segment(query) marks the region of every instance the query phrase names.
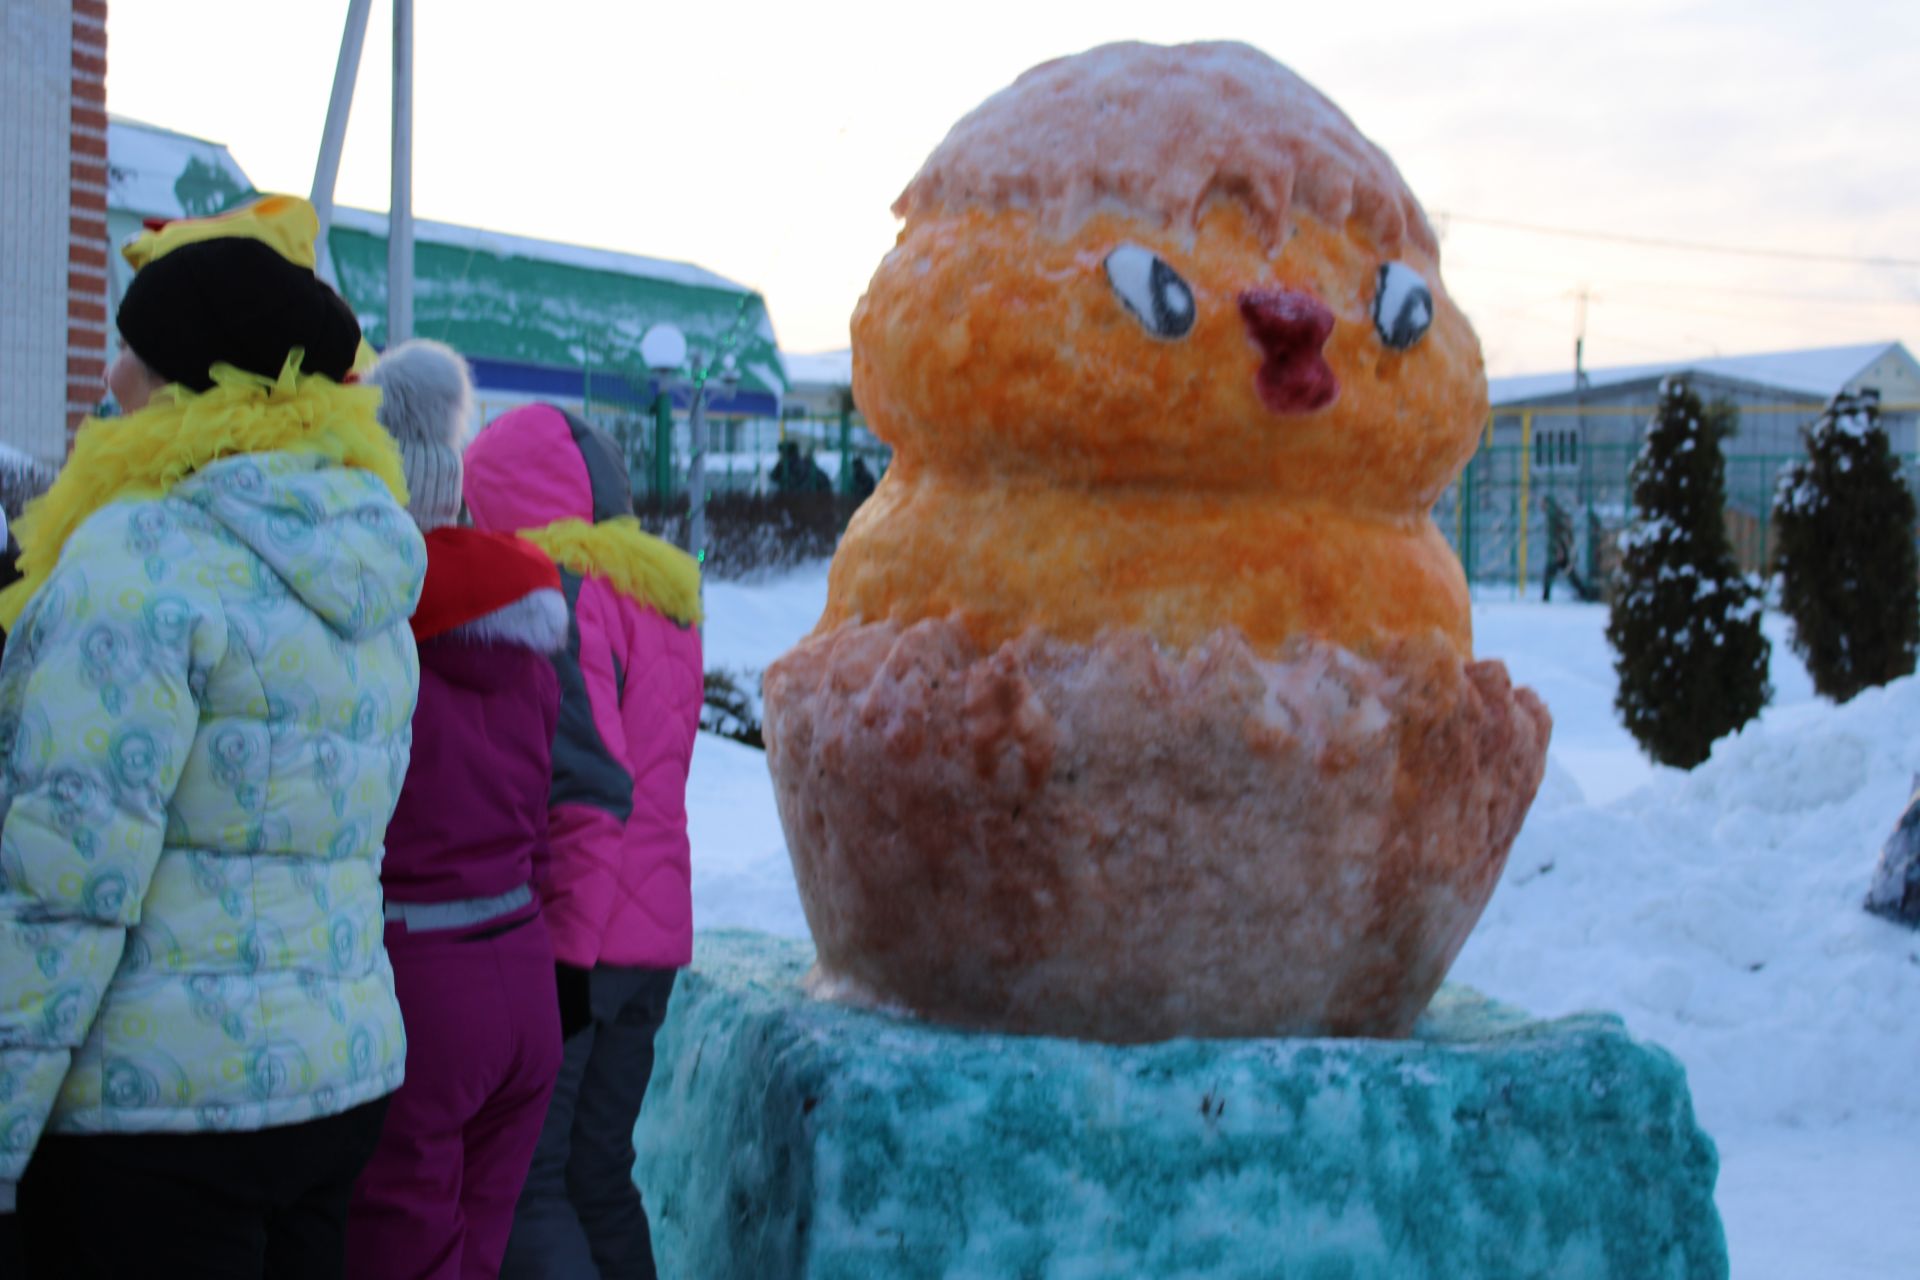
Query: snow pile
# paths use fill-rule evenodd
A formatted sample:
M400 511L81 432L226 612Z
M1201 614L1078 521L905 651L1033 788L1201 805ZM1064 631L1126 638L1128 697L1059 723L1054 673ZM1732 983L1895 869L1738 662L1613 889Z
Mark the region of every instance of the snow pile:
M756 715L760 706L760 673L812 630L824 610L827 594L828 565L823 561L800 566L786 574L748 582L708 579L703 592L707 624L703 630L704 664L708 671L728 671L740 677L742 686L752 697Z
M688 794L695 920L699 929L750 928L792 938L809 938L778 816L764 752L704 732L698 736ZM710 581L705 586L704 662L707 670L732 672L752 701L755 717L760 714L760 674L813 628L825 606L828 564L818 561L776 578L754 583Z
M1588 806L1565 787L1547 789L1517 841L1503 882L1452 976L1542 1015L1605 1007L1622 1013L1631 1029L1670 1048L1687 1064L1700 1115L1710 1131L1758 1123L1802 1126L1891 1119L1920 1124L1920 1092L1912 1084L1920 1058L1920 937L1861 910L1879 847L1902 810L1920 760L1920 742L1908 730L1920 715L1920 680L1865 693L1843 708L1815 702L1777 711L1717 746L1710 760L1689 775L1662 771L1648 786L1609 806Z

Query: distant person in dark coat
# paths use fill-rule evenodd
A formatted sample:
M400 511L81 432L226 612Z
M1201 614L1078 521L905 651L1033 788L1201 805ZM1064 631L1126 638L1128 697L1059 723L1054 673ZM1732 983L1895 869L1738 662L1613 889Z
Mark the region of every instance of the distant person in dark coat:
M1572 585L1578 598L1585 602L1595 602L1600 594L1582 576L1575 567L1574 548L1574 530L1571 516L1552 496L1543 499L1548 531L1548 556L1543 579L1542 602L1550 601L1555 578L1564 575Z
M798 441L788 439L780 442L778 459L769 474L778 493L832 492L831 481L815 462L810 454L802 455Z

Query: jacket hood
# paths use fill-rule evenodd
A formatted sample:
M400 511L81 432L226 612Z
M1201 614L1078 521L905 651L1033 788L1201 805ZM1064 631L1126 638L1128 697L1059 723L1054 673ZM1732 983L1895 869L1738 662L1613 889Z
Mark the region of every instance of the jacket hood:
M546 655L566 647L569 618L558 569L540 548L515 536L447 526L430 532L425 537L428 567L421 600L411 622L416 639L423 643L445 636L474 644L516 644Z
M621 448L608 433L554 406L536 403L503 414L480 432L465 453L464 495L477 527L515 533L572 518L591 524L633 514L631 493Z
M427 559L420 532L377 476L302 452L245 454L213 462L177 484L171 495L199 507L221 528L257 555L278 582L337 633L350 640L361 640L407 620L420 596Z

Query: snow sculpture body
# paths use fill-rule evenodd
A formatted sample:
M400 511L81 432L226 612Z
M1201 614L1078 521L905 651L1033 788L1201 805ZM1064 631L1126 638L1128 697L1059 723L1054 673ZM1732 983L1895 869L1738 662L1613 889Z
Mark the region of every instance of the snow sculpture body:
M1313 88L1251 47L1112 45L1035 68L956 125L894 207L906 224L853 317L855 398L896 459L842 542L818 629L767 672L765 734L783 822L817 949L816 990L971 1026L1119 1041L1281 1034L1406 1035L1480 915L1542 775L1550 717L1496 662L1472 660L1465 576L1427 513L1473 451L1487 402L1478 340L1441 285L1434 234L1391 163Z

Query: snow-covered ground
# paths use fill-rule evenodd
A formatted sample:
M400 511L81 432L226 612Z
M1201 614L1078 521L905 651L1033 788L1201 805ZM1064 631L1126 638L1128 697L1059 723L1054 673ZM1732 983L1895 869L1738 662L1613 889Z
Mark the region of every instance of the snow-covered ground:
M1880 844L1900 812L1920 763L1920 678L1866 693L1842 709L1816 699L1779 618L1770 617L1775 705L1691 775L1649 765L1613 716L1611 664L1600 607L1481 601L1475 608L1477 653L1498 657L1546 699L1557 720L1547 782L1513 852L1505 878L1452 977L1544 1016L1597 1007L1620 1013L1635 1034L1668 1047L1687 1065L1700 1119L1721 1147L1719 1197L1737 1280L1836 1280L1920 1276L1920 938L1860 910ZM762 753L703 734L690 783L696 917L703 927L741 926L806 937ZM826 568L819 564L761 584L708 586L708 665L758 672L812 627L825 601Z

